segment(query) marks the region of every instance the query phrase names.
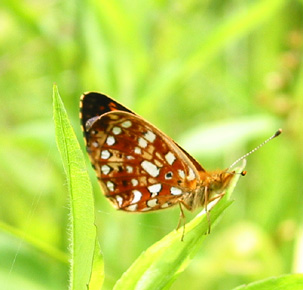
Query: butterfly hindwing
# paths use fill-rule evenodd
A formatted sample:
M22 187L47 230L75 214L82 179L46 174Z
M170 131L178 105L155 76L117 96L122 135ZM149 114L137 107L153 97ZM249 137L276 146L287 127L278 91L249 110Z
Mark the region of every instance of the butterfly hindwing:
M98 119L94 119L87 133L87 147L91 160L106 196L110 198L118 208L135 211L142 211L161 208L161 200L164 208L176 203L169 202L176 199L186 192L190 192L194 189L199 178L199 174L188 157L175 144L172 140L156 128L142 118L132 113L124 111L112 111L101 115Z

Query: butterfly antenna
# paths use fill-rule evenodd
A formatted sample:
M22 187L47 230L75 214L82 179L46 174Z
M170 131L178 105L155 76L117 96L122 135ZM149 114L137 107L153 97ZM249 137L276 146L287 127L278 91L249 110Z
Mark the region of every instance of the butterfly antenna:
M231 168L236 164L259 149L267 143L273 139L278 136L282 133L282 129L279 129L276 133L259 145L252 150L241 157L234 162L228 167ZM246 174L246 170L244 174L241 175L245 175Z

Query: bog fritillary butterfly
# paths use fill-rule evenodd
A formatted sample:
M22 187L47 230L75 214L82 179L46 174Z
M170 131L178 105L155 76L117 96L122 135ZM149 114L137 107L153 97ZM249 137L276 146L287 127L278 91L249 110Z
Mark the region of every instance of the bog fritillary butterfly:
M210 201L223 195L235 173L227 169L208 172L190 155L169 137L147 121L122 105L105 95L94 92L82 94L80 116L88 153L102 188L105 195L113 204L118 209L130 212L148 212L167 208L179 204L182 212L182 206L191 211L201 207L206 207ZM279 130L271 139L279 135L282 131Z

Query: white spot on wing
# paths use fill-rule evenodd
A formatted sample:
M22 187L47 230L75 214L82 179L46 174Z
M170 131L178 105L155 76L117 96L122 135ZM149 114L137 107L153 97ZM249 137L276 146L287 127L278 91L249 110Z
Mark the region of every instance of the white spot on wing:
M128 173L132 173L133 171L133 167L129 165L126 166L126 170Z
M187 180L189 180L190 181L195 179L195 175L192 169L190 167L189 169L189 175L187 176Z
M134 197L131 203L133 204L136 203L141 200L142 194L141 192L137 190L133 190L132 192L134 196Z
M107 150L103 150L101 153L101 159L108 159L110 156L110 152Z
M161 208L165 208L169 207L168 203L163 203L161 206Z
M157 177L159 175L160 171L160 170L157 166L152 163L148 161L144 160L141 164L142 168L150 175L153 177Z
M147 205L150 207L154 207L158 204L157 201L158 203L157 199L152 199L147 201Z
M110 181L107 181L106 186L107 184L107 187L110 191L114 191L114 183Z
M144 138L140 137L139 136L138 143L141 148L146 148L147 146L147 142Z
M142 154L142 152L141 148L137 147L135 147L134 152L137 154Z
M138 181L137 179L131 179L131 182L133 186L137 186L139 182Z
M126 210L131 211L136 211L138 205L136 204L132 204L134 205L131 205L125 208Z
M112 130L113 134L117 135L121 133L122 131L123 130L119 127L115 126L115 128L114 126Z
M155 140L156 136L152 131L147 131L144 135L145 139L147 139L150 143L151 141L151 143Z
M122 127L127 128L131 127L132 125L131 121L127 120L128 121L124 121L121 125Z
M119 207L121 207L123 202L123 198L119 195L116 195L115 198L117 200Z
M99 147L99 143L96 141L95 141L92 143L93 147L98 148Z
M132 157L134 156L128 155L125 157L129 160L132 160L136 158Z
M153 195L151 196L154 197L158 195L162 188L162 186L159 182L158 184L156 184L149 186L148 187L149 192Z
M107 137L106 141L107 145L111 146L111 145L115 144L115 138L114 137L110 135L110 136Z
M107 165L106 164L102 166L101 169L102 173L106 175L110 172L111 168Z
M169 151L165 156L165 158L169 165L172 165L176 159L175 155L171 152Z
M148 211L152 209L150 207L146 207L146 208L141 209L141 211Z
M184 179L185 177L185 172L183 170L179 169L178 168L178 173L181 178Z
M175 187L171 187L170 190L171 194L174 195L181 195L182 194L182 190L178 188Z

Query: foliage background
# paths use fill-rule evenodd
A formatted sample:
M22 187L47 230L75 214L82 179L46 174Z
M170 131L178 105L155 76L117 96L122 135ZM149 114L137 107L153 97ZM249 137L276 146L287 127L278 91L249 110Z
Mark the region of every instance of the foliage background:
M173 285L174 289L229 289L238 285L274 275L302 272L303 247L302 206L303 170L302 166L303 84L302 56L303 36L303 2L275 0L253 1L151 1L125 0L103 1L30 1L4 0L0 14L0 88L1 92L0 137L0 283L3 289L66 289L68 278L68 201L63 169L55 143L52 116L52 83L57 83L79 139L83 146L78 117L79 96L85 91L101 91L124 103L168 134L199 160L206 169L225 168L280 127L284 130L283 135L248 158L247 176L240 181L234 194L235 203L226 211L224 217L208 238L190 266ZM142 251L176 227L179 213L177 209L150 214L129 214L115 211L102 195L92 169L88 165L95 190L98 232L105 259L106 281L103 289L111 289L114 283ZM189 220L194 214L186 213Z

